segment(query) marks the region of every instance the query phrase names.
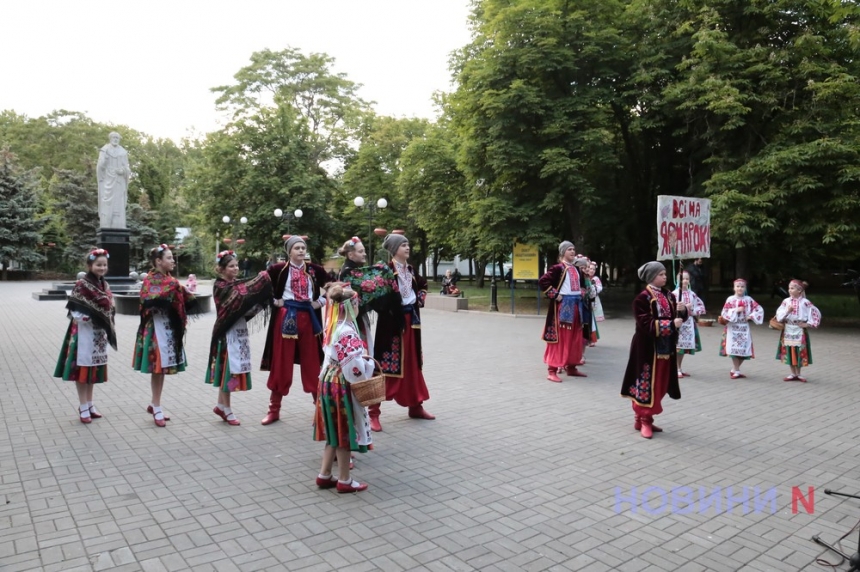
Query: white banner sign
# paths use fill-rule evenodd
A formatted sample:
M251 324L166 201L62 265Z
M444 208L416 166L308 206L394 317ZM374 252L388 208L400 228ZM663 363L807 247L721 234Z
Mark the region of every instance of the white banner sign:
M687 197L659 195L657 203L658 260L710 257L710 211L711 201L707 199Z

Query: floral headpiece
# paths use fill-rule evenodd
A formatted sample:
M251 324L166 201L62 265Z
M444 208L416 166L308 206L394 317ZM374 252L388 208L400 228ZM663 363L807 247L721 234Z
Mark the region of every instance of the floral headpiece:
M169 246L166 244L160 244L155 250L159 253L169 249Z
M741 283L746 284L747 282L745 279L741 278L736 278L733 283Z
M220 263L222 259L226 256L234 256L235 258L235 254L233 250L226 250L218 253L216 257L216 263Z
M798 286L801 290L801 291L805 291L806 287L806 283L800 280L796 279L792 279L789 284L794 284Z
M352 247L355 247L356 245L361 243L361 240L357 237L354 236L347 241L347 244Z
M105 249L98 248L89 252L87 256L87 261L95 261L97 257L103 256L109 259L110 257L108 251Z

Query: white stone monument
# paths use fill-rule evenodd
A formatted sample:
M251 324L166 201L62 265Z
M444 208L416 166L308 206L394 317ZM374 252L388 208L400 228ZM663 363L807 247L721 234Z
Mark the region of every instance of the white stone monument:
M130 171L128 155L125 149L119 145L120 135L112 131L109 135L109 143L103 146L100 150L97 168L97 173L99 200L99 226L103 229L126 229L126 208Z

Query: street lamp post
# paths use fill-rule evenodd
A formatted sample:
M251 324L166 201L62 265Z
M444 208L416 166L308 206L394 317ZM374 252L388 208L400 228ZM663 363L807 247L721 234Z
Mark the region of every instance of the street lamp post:
M231 236L222 238L224 243L230 245L234 243L238 245L244 243L244 239L237 239L236 236L238 234L237 229L238 224L244 225L248 223L247 217L241 216L238 221L234 220L229 216L226 215L222 217L222 222L225 224L230 225ZM219 250L221 240L216 238L216 257ZM238 249L238 246L234 247ZM216 237L218 236L216 232Z
M368 225L368 236L367 253L369 257L374 255L372 243L373 229L373 215L379 210L387 208L388 204L387 200L384 198L379 198L375 204L371 201L367 203ZM366 203L364 198L360 196L354 197L354 205L359 208L363 208Z
M292 212L285 212L279 208L274 209L274 216L279 219L286 221L287 225L287 234L291 234L290 229L290 221L294 219L297 221L303 216L303 211L300 209L296 209Z

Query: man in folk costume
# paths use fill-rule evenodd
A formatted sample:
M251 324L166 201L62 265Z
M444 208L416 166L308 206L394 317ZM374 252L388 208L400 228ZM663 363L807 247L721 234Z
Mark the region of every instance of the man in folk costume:
M329 280L326 270L321 266L305 261L307 246L304 237L290 236L285 243L288 261L271 265L267 271L272 281L275 309L274 318L270 321L260 370L270 371L267 386L271 392L269 410L262 422L263 426L278 421L283 396L288 394L292 384L294 365L299 363L303 390L317 399L318 378L321 367L323 354L321 342L322 327L320 310L327 302L320 294L320 290Z
M632 339L628 362L621 389L621 396L631 400L635 418L634 429L640 431L642 438L651 439L654 432L662 432L661 428L653 424L653 417L662 413L662 399L667 394L673 399L680 399L681 395L678 380L676 349L679 329L688 316L688 312L684 304L677 304L674 296L666 287L667 277L664 265L657 261L650 261L638 269L638 277L648 285L634 300L633 305L635 324L635 332Z
M423 305L427 292L427 279L415 274L412 266L407 264L410 248L407 238L399 234L390 234L383 240L383 246L393 257L388 264L396 276L392 286L398 295L393 297L394 303L387 308L379 312L375 337L374 357L381 365L386 384L386 401L394 400L400 405L409 408L409 418L434 420L436 418L423 408L423 402L429 399L429 394L422 371L423 362L420 323L420 309ZM381 431L379 404L368 407L372 431Z
M550 302L542 338L547 344L544 359L548 372L547 379L554 382L562 382L557 373L560 368L565 368L568 376L588 377L577 369L583 358L583 305L585 280L582 271L574 265L576 254L575 246L569 241L564 241L559 244L560 263L552 266L539 280L539 286Z

